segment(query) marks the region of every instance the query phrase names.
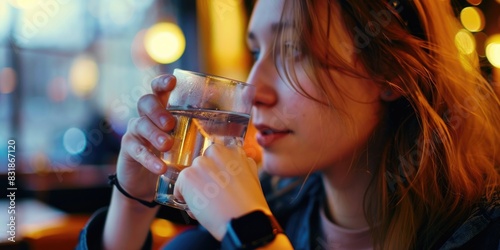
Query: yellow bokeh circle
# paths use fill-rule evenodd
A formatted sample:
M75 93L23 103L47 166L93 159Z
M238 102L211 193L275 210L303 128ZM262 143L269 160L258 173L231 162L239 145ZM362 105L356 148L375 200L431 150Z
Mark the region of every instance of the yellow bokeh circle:
M463 26L468 30L472 32L477 32L482 31L485 25L485 18L483 13L479 8L475 7L467 7L463 9L462 10L460 14L460 19Z
M489 37L486 42L486 48L485 50L487 59L494 67L499 68L500 68L500 34L496 34Z
M148 29L145 36L144 40L145 46L146 51L150 57L154 60L159 63L166 64L171 63L179 59L182 55L185 49L186 43L184 35L182 31L176 24L170 23L157 23Z

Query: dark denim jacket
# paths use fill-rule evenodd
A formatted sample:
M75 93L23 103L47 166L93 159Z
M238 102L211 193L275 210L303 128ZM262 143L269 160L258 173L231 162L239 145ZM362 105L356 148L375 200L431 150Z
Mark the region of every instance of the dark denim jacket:
M271 176L264 175L261 179L262 187L273 212L284 229L295 249L305 250L310 249L327 249L326 243L321 236L319 221L319 211L323 195L322 181L318 174L312 174L302 186L303 180L295 179L283 179L276 185ZM454 249L465 249L500 250L500 198L491 203L478 206L466 221L437 249L441 250ZM202 226L182 232L163 249L226 249L207 232ZM81 233L79 243L76 249L82 250L91 249L99 249L106 211L103 209L96 212ZM151 249L151 235L149 235L143 249Z

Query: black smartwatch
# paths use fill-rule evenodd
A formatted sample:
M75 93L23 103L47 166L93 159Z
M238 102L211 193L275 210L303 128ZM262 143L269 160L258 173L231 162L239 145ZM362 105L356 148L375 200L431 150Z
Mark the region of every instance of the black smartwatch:
M284 232L274 217L266 214L260 210L256 210L237 218L233 218L228 224L226 233L222 241L222 249L255 249L267 245L275 239L276 235Z

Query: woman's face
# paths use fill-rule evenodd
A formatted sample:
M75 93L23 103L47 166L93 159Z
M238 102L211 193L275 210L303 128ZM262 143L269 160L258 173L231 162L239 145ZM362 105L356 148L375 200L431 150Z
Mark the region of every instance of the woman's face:
M257 2L248 29L248 43L251 50L258 55L251 71L248 82L257 86L257 91L253 111L253 122L258 131L256 137L259 144L263 149L263 167L268 173L284 176L306 175L311 169L333 172L338 175L347 172L352 162L365 148L368 139L379 122L381 112L380 87L372 81L349 76L330 70L334 82L326 82L334 102L343 96L342 112L307 98L297 92L283 79L279 75L274 64L275 60L272 53L274 39L280 27L284 25L284 32L292 27L280 22L284 0L266 0ZM305 60L301 60L299 55L295 68L299 83L305 91L315 97L326 101L315 87L312 81L307 77L303 67ZM330 43L345 46L346 42L352 43L345 29L334 28ZM318 6L318 15L326 27L326 6ZM354 55L344 53L344 59L350 62L354 62ZM332 13L333 22L341 22L336 13ZM346 121L345 116L340 114L346 112L350 118Z

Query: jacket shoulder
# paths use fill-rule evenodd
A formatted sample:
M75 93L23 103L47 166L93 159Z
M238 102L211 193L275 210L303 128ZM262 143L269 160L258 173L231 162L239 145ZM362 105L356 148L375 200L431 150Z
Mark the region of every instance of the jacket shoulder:
M320 174L314 173L305 177L300 177L286 178L274 176L265 173L261 173L260 178L262 188L267 201L273 213L283 214L287 214L287 212L295 210L297 207L305 205L316 199L320 198L323 191L323 186Z
M500 191L489 200L483 199L473 211L467 220L461 225L459 227L440 249L469 249L500 250Z

